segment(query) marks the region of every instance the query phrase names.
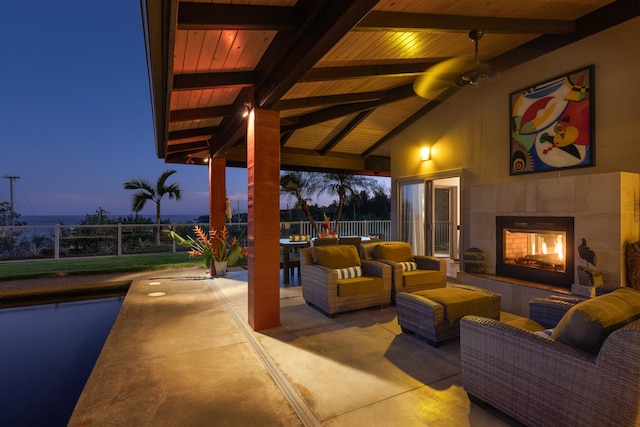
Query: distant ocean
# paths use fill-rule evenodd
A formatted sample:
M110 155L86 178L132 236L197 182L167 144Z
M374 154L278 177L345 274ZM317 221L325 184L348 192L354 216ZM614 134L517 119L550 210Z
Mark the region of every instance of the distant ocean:
M77 225L86 218L86 215L21 215L18 221L26 222L28 226L49 226L58 224L63 225ZM176 224L197 223L200 215L162 215L161 217L163 221L168 220L172 223ZM114 220L119 218L128 217L129 213L125 215L108 215L109 218ZM155 221L155 217L144 215L141 216Z

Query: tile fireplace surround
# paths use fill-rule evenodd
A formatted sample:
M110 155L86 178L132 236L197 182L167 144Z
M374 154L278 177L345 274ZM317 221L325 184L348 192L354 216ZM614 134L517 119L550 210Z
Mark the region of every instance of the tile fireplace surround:
M639 240L640 226L640 175L635 173L614 172L608 173L546 178L536 178L532 175L515 179L511 182L477 185L470 188L468 200L469 247L477 247L485 252L487 273L495 275L496 261L496 216L549 216L574 217L574 248L578 247L582 238L586 239L588 245L597 255L597 268L603 275L605 287L625 286L625 242L635 242ZM579 256L575 249L574 282L577 282L577 266L587 264Z

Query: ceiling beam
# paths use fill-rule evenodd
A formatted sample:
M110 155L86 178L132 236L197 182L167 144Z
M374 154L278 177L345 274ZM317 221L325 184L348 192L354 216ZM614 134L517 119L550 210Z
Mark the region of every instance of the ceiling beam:
M209 89L213 87L247 87L255 85L256 77L254 71L242 71L240 72L199 73L187 74L182 74L174 75L173 82L173 90L176 91L182 90Z
M337 133L325 146L318 150L319 153L324 156L328 153L347 136L365 119L376 109L369 109L361 112L357 114L355 118L352 120Z
M269 109L309 70L330 50L377 4L379 0L342 0L328 2L313 22L290 49L287 55L267 77L261 82L256 91L256 97L257 105L263 108Z
M370 109L393 102L412 97L416 95L413 89L413 85L409 84L387 91L384 97L378 100L347 104L341 104L330 107L314 112L294 117L289 117L286 119L290 124L281 127L281 132L285 132L311 126L355 113Z
M296 98L280 100L280 101L273 105L273 109L278 111L296 109L307 108L327 105L351 103L375 100L379 99L385 96L385 91L374 91L372 92L348 93L347 94L329 95L304 98Z
M407 61L403 63L385 64L378 64L338 67L331 67L313 68L303 75L300 82L310 82L351 79L358 78L383 77L393 77L414 76L423 72L432 66L448 58L435 58L423 62Z
M207 150L209 145L207 140L201 140L199 141L168 145L167 150L168 154L183 153L189 153L198 152L203 150Z
M373 11L363 18L353 30L370 32L379 31L430 31L453 32L466 32L475 28L481 28L487 33L522 34L568 34L575 30L574 21L564 20L538 19L522 19L487 17L477 17L453 15L423 14L395 12Z
M178 21L177 26L178 30L272 30L277 31L295 29L298 25L294 7L284 7L216 4L180 2L178 8Z
M633 18L640 16L640 2L636 0L617 0L605 6L576 20L576 32L565 35L543 35L495 58L490 61L492 68L498 71L504 71L547 53L563 47Z
M343 0L339 1L301 0L296 3L296 11L306 18L294 35L279 32L256 68L256 74L261 77L255 89L253 106L270 110L276 102L320 59L361 19L377 4L379 0ZM216 139L212 147L212 156L217 156L226 151L246 135L246 122L224 120L225 130L222 136Z
M202 137L210 137L219 133L221 128L217 127L204 127L202 128L196 128L184 130L176 131L170 131L168 137L168 141L173 141L177 140L193 138Z
M239 113L238 111L234 111L232 105L225 105L223 106L219 106L170 111L170 122L177 122L211 118L232 116Z

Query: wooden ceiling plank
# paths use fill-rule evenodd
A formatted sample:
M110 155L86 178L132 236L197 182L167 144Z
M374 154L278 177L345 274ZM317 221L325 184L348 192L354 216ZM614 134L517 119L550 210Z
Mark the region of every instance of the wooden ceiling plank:
M375 110L373 109L369 109L361 112L342 129L323 147L319 151L320 154L324 156L334 148L338 144L354 129Z
M241 71L237 72L203 73L185 74L175 75L173 81L173 91L184 90L203 89L207 88L224 86L243 87L253 86L255 83L255 73L251 71Z
M357 31L423 31L466 32L474 28L482 28L488 33L525 34L568 34L575 30L574 22L569 20L533 19L527 19L449 15L372 11L352 30Z
M394 128L383 137L361 154L362 158L365 158L373 153L377 149L389 140L400 133L426 114L438 106L445 100L457 92L460 88L453 87L446 90L435 99L430 102L413 114L400 124Z
M296 28L299 24L293 7L215 4L180 2L178 8L178 30L220 30L224 29L245 30L286 30Z
M390 64L377 64L353 66L314 68L305 73L299 82L313 82L318 81L341 80L355 78L374 77L397 76L412 76L423 73L426 69L448 58L435 58L429 61L415 62L416 61Z

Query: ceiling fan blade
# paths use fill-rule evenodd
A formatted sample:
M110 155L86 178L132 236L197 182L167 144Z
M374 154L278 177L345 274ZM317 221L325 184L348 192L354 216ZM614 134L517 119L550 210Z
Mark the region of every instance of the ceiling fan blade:
M450 87L454 86L453 79L474 65L475 62L473 58L467 57L456 57L444 61L429 68L414 81L413 89L416 94L424 98L429 99L437 92Z

